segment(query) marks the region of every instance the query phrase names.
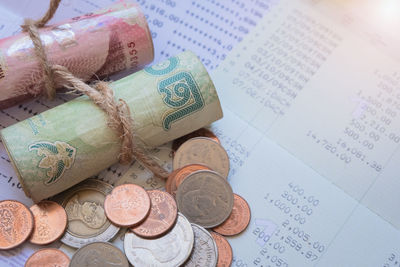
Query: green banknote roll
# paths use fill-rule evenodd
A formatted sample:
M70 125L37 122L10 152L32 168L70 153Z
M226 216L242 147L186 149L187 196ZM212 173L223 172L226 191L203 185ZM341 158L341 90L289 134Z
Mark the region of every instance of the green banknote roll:
M108 127L106 114L86 97L82 96L76 99L6 128L1 131L1 137L17 174L26 194L36 202L61 192L117 162L121 147L120 140L116 132ZM116 99L124 99L129 106L134 123L134 131L139 139L148 147L155 147L205 126L221 118L222 110L215 88L206 70L198 58L192 52L185 52L179 55L159 64L152 66L112 83Z

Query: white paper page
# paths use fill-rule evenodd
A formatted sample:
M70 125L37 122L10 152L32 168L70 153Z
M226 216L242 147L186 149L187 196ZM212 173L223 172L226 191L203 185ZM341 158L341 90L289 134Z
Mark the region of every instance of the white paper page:
M315 171L233 113L231 108L224 106L224 119L215 123L212 128L228 151L234 171L230 175L229 180L234 192L244 197L250 205L252 214L249 226L242 234L228 239L233 249L234 261L232 266L257 266L261 267L286 266L336 266L398 266L400 253L400 232ZM390 261L394 253L396 260Z
M387 13L379 13L393 2L366 1L365 6L357 1L350 1L348 5L343 1L280 1L266 16L251 35L235 49L213 76L222 101L240 117L277 142L324 177L333 182L358 201L398 228L400 227L400 214L397 209L400 203L400 182L398 178L400 131L399 111L400 77L399 71L400 23L399 19L400 5L395 5L396 16L392 21ZM379 18L386 24L385 31L370 26L368 18L377 23ZM356 10L354 2L364 7L373 7L374 16L365 17L366 9Z
M229 1L181 1L142 0L138 1L147 17L152 34L155 48L155 62L165 59L188 49L196 53L201 59L209 71L213 70L232 48L243 39L243 38L269 10L278 1L274 0L262 0L251 2L245 0ZM23 17L36 18L41 17L47 8L48 1L12 0L3 0L0 4L0 39L19 32L19 25L23 23ZM72 95L58 94L54 101L48 101L42 98L25 102L5 110L0 110L0 128L4 128L17 122L25 119L72 99ZM3 146L0 141L0 199L18 199L28 206L32 205L32 202L23 192ZM117 1L112 0L63 0L51 23L81 15L105 7ZM37 247L25 244L19 248L5 252L0 250L0 265L21 266ZM99 174L96 178L115 184L122 177L128 178L132 171L128 172L131 167L115 164ZM115 75L112 79L117 79L122 75ZM131 168L137 168L137 164L133 163Z

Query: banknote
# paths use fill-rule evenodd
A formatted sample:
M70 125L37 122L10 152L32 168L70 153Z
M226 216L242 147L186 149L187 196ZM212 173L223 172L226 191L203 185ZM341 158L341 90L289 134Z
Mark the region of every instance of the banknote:
M126 2L120 2L108 8L78 17L56 25L48 26L39 30L42 42L45 47L50 64L57 64L67 67L76 77L86 80L92 78L101 78L119 71L132 68L138 69L150 63L154 57L154 50L151 35L145 17L137 5ZM44 80L43 71L34 53L34 46L26 32L6 38L0 40L0 109L11 106L20 101L35 96L40 95L44 88Z
M91 101L85 95L74 100L54 108L4 129L0 133L4 144L26 194L36 202L56 194L91 176L96 174L116 162L121 148L120 140L118 134L107 126L107 115ZM136 134L136 138L147 147L155 147L177 138L205 126L222 117L222 111L216 90L206 70L200 60L189 50L158 64L144 69L115 82L111 83L116 99L124 99L129 106L134 123L133 130Z

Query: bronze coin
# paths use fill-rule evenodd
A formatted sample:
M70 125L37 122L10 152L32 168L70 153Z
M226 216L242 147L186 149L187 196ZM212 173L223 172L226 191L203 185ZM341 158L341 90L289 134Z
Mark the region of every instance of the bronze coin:
M113 223L119 226L126 227L131 227L136 225L142 222L146 218L150 211L151 204L149 196L145 190L141 187L137 185L131 184L124 184L114 188L109 195L105 198L104 205L105 213L108 219Z
M216 243L218 251L218 257L217 266L215 267L230 267L233 259L233 254L232 249L228 241L222 236L221 235L214 232L210 232Z
M179 171L181 169L177 169L170 173L166 182L165 187L166 191L171 194L175 199L176 196L177 189L176 180L176 175Z
M67 226L67 215L63 207L57 203L52 201L48 201L44 200L30 207L30 209L34 217L34 228L31 236L29 241L34 244L41 245L45 245L55 241L60 238L63 234Z
M0 250L10 249L15 247L23 243L30 235L33 229L33 216L31 212L25 205L18 201L12 200L2 200L0 203Z
M205 128L200 128L200 129L174 140L172 146L172 150L175 151L180 147L183 143L192 138L199 137L207 137L218 143L220 143L220 141L216 135L211 131Z
M203 170L212 170L207 167L208 166L197 164L192 164L183 167L176 172L175 177L175 181L177 188L187 176L196 171Z
M251 213L248 203L244 199L238 195L234 193L234 200L232 212L225 222L218 226L213 228L214 231L220 234L227 236L237 235L246 229L250 221Z
M152 238L157 237L162 235L172 228L175 223L177 216L177 206L175 200L169 193L158 190L151 190L147 192L151 201L151 210L149 216L139 225L135 227L131 228L132 232L139 236L146 238Z
M68 267L70 262L69 258L65 253L58 249L52 248L45 248L47 249L42 249L37 251L28 258L25 264L25 267L51 267L55 266L60 267Z

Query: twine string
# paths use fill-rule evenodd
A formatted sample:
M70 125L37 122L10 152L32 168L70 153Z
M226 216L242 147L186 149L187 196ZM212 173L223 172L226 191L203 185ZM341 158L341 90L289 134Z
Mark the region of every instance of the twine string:
M46 94L49 99L53 99L56 93L56 87L65 87L74 91L80 92L86 95L100 108L107 114L107 125L119 135L121 142L121 151L118 157L121 164L125 164L130 163L134 157L157 176L163 178L168 178L168 172L162 167L151 157L150 157L145 149L137 144L134 139L133 122L129 108L125 101L121 99L117 102L114 98L114 92L107 82L98 82L92 87L73 75L66 67L50 63L47 56L45 48L40 37L38 28L44 27L49 20L53 17L61 1L62 0L51 0L49 8L44 16L40 20L25 19L24 25L21 25L23 31L27 32L33 43L36 56L43 70Z

